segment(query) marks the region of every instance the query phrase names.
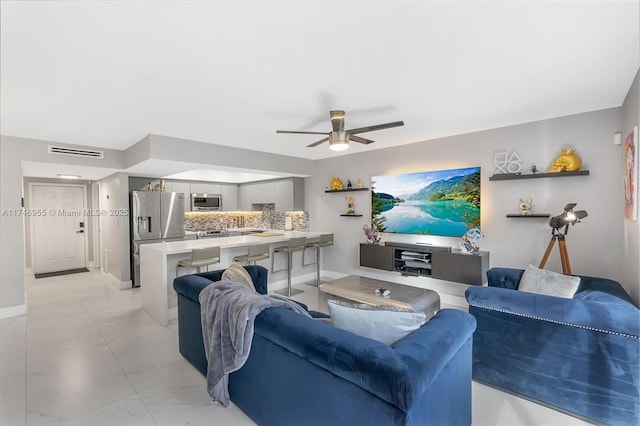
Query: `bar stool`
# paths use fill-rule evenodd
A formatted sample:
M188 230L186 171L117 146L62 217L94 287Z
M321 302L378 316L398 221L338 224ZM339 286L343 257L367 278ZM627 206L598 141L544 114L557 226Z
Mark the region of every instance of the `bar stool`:
M184 267L197 268L197 272L201 272L201 267L206 267L208 271L208 265L214 264L220 262L220 246L212 246L214 247L197 248L192 250L191 258L178 261L176 267L176 278L178 275L179 267Z
M316 258L315 262L305 264L303 255L303 266L306 266L316 264L316 279L315 283L306 283L309 285L319 287L320 283L320 248L329 246L333 245L334 233L328 234L321 234L318 240L310 242L306 244L306 248L314 248L316 253Z
M257 261L269 258L269 244L256 244L249 246L248 253L244 255L240 255L233 257L233 262L246 262L246 264L255 264Z
M271 268L272 272L279 272L285 269L275 270L274 267L275 253L285 253L287 256L287 289L282 290L276 292L286 296L290 296L304 292L293 288L292 290L291 283L292 258L293 252L305 250L306 245L306 237L301 237L297 238L291 238L288 245L285 246L275 247L273 251L274 255L272 258L272 263Z

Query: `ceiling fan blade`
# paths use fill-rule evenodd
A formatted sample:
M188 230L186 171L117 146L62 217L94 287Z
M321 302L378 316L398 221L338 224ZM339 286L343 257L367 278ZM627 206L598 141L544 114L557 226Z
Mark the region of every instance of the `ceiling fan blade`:
M327 137L320 140L309 145L306 146L308 147L314 147L319 145L329 140L329 137Z
M355 142L361 143L364 144L369 144L375 142L372 140L368 139L358 136L349 134L349 139Z
M394 122L383 124L370 126L354 129L348 130L346 131L350 134L369 132L384 129L395 127L403 126L405 122L401 121L396 121L398 122Z
M327 135L330 133L328 132L322 132L302 131L292 131L280 130L276 130L276 133L296 134L318 134Z

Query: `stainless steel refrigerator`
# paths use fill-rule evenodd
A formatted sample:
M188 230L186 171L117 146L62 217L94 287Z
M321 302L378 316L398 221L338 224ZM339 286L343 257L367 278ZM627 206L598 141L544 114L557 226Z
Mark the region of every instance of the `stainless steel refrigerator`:
M132 240L131 275L134 288L140 285L140 264L139 253L141 244L181 240L185 237L184 225L185 197L184 193L166 192L132 191L130 200L131 214L131 236Z

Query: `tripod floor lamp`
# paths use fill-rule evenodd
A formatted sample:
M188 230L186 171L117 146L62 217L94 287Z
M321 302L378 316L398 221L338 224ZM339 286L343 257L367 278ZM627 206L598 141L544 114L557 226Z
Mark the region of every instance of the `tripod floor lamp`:
M555 242L558 241L563 274L571 275L572 273L565 239L570 225L580 222L580 220L589 214L584 210L574 211L573 210L577 203L570 203L565 205L563 213L550 219L549 224L552 229L552 236L545 252L539 266L542 269L545 265L549 257Z

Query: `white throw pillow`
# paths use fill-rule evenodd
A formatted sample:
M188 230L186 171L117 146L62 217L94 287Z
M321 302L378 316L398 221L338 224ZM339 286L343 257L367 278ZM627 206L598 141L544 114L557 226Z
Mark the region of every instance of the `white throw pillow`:
M240 282L245 284L251 289L255 292L255 287L251 278L251 277L245 268L239 264L234 262L226 268L221 277L221 280L228 280Z
M368 338L374 339L386 344L391 345L426 323L426 315L422 312L417 312L392 306L375 306L364 304L350 303L338 300L328 300L330 317L334 326Z
M574 276L561 274L551 271L540 269L532 265L528 265L522 276L519 285L518 290L533 293L566 298L572 298L579 287L580 282L580 278Z

